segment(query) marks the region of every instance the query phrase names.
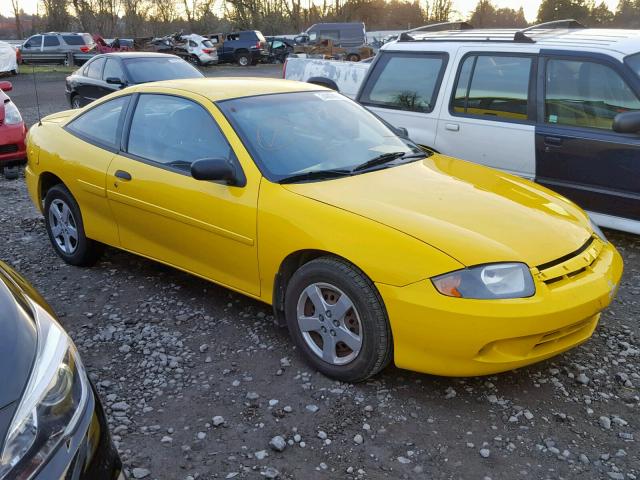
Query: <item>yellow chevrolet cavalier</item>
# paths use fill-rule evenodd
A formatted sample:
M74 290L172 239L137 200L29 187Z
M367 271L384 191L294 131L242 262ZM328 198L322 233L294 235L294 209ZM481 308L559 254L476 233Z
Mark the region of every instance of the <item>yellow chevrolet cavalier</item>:
M381 371L392 359L398 367L441 375L458 376L490 374L541 361L588 340L615 293L623 269L620 255L580 208L559 195L520 178L421 149L360 106L337 93L312 85L280 80L248 79L200 79L161 82L128 88L80 109L48 116L29 132L26 178L33 202L42 210L54 249L68 264L85 265L96 260L102 245L110 245L170 265L272 305L278 322L287 325L295 343L309 363L327 375L345 381L361 381Z

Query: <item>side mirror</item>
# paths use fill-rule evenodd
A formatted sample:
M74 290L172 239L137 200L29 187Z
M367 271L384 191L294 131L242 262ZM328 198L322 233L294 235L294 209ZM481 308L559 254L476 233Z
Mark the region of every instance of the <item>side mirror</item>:
M106 84L120 85L124 85L125 82L121 79L117 77L110 77L106 78Z
M628 133L635 134L640 133L640 111L631 111L617 114L614 118L613 123L613 130L618 133Z
M222 158L212 158L210 159L203 159L195 161L191 166L191 174L193 178L197 180L214 181L221 181L232 186L244 186L246 180L242 176L237 174L236 170L230 161Z
M409 139L409 135L408 130L404 127L393 127L394 129L394 134L395 132L397 136L404 139Z
M8 81L0 81L0 90L5 91L5 92L12 91L12 83Z

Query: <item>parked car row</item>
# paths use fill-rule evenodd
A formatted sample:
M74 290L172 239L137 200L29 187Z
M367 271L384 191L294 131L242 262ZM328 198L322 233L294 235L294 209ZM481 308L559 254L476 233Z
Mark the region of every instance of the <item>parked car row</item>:
M467 24L457 24L458 30L434 31L432 26L401 35L398 41L385 44L371 65L294 58L289 60L284 71L285 78L324 85L345 93L393 125L405 127L414 141L436 151L506 171L535 181L565 195L587 209L599 225L640 234L640 30L587 29L574 21L560 21L519 30L474 30Z

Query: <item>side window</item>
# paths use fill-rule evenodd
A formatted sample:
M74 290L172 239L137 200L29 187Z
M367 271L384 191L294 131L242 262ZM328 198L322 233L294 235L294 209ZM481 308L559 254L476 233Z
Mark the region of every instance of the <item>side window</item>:
M590 61L567 60L561 59L551 59L547 62L546 73L545 112L545 123L552 124L603 129L611 131L614 117L621 112L640 110L640 102L638 98L616 71L607 66Z
M109 78L117 78L123 81L125 76L120 64L117 60L111 59L107 59L106 62L103 73L103 78L105 81Z
M324 30L320 31L319 36L321 40L327 39L331 40L336 41L340 40L340 34L339 30Z
M89 110L68 124L65 128L69 131L88 141L97 143L104 146L116 148L119 141L119 134L121 130L122 123L121 119L129 100L129 96L124 96L103 103Z
M460 68L454 95L452 109L452 113L481 116L500 119L517 120L528 120L528 95L532 61L530 57L475 55L466 58Z
M44 38L44 46L47 47L57 46L61 45L59 40L56 36L52 35L46 35Z
M384 54L376 64L363 91L360 100L363 104L389 108L419 112L431 112L434 107L446 62L446 56L441 54Z
M105 58L98 58L89 64L85 71L85 75L90 78L97 79L102 79L102 68L105 62Z
M40 48L42 42L42 38L41 34L36 36L32 37L25 43L25 47L28 48Z
M189 40L189 46L192 47L197 47L198 45L197 43L192 40Z
M132 121L129 136L128 153L189 173L192 162L206 158L231 158L231 149L224 136L211 116L202 106L190 100L174 96L154 94L142 94L139 99Z

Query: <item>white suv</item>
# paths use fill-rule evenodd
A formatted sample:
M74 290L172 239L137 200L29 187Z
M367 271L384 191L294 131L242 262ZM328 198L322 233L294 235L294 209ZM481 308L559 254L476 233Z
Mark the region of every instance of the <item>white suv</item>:
M413 140L442 153L504 170L536 181L571 198L588 211L599 225L640 234L640 30L586 29L572 19L531 27L524 30L477 30L464 23L458 23L455 30L427 27L403 34L397 41L384 45L371 65L351 65L319 60L290 59L286 68L285 77L329 86L351 96L394 126L405 127Z

